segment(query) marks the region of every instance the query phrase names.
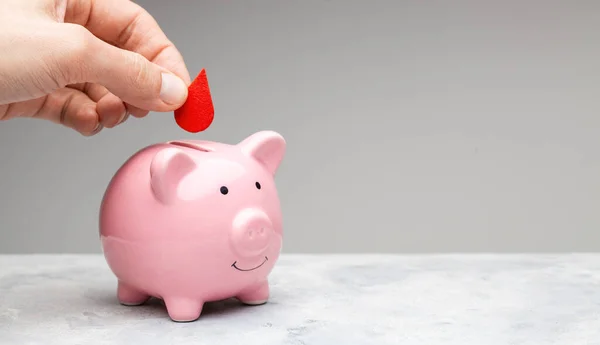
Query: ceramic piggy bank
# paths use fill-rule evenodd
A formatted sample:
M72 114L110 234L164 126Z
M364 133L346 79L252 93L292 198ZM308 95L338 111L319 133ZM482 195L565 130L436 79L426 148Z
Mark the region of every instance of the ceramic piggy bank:
M235 297L244 304L255 305L265 304L269 296L268 277L278 259L282 245L282 216L274 177L285 153L286 143L280 134L270 131L261 131L234 145L207 141L187 140L167 142L146 147L129 158L110 181L101 205L99 223L101 244L108 265L118 279L117 296L122 305L142 305L150 296L162 299L172 320L182 322L199 319L204 302L216 301Z

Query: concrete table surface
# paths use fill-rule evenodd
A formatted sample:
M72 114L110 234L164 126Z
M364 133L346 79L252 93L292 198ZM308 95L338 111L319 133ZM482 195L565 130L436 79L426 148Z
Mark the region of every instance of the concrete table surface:
M161 301L153 300L142 306L126 307L117 303L115 294L116 281L101 255L0 255L0 344L43 344L47 345L94 344L192 344L297 345L408 344L438 345L600 344L600 254L553 255L289 255L283 254L271 275L271 300L263 306L243 306L234 300L206 304L201 318L191 323L171 322Z

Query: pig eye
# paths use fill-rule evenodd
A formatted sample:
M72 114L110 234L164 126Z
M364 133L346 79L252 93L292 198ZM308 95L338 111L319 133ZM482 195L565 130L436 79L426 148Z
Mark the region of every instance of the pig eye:
M228 194L228 188L226 186L222 186L221 188L220 186L220 192L224 195Z
M261 189L261 186L259 182L255 182L255 185L257 189Z

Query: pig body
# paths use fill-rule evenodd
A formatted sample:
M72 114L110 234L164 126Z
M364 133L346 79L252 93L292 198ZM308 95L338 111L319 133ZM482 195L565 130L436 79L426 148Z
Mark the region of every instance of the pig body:
M106 261L118 280L117 299L124 305L141 305L151 296L163 299L170 318L175 321L195 321L200 315L204 303L235 297L245 304L256 305L265 303L269 296L268 277L278 259L282 244L282 217L274 177L285 152L285 141L278 133L264 130L252 135L236 145L194 140L162 143L144 148L127 160L109 183L100 208L100 238Z

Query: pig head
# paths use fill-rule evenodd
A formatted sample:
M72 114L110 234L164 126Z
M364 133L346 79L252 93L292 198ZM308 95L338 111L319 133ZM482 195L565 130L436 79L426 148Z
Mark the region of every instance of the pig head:
M282 136L272 131L262 131L250 136L236 145L229 145L198 141L181 141L158 152L153 159L150 166L150 185L156 199L166 206L192 205L197 209L210 214L197 222L208 222L219 225L215 230L206 232L206 236L227 238L229 246L233 251L231 258L232 267L240 271L247 271L263 265L268 258L269 247L277 246L277 252L280 248L281 224L279 203L274 182L274 176L284 156L286 145Z

